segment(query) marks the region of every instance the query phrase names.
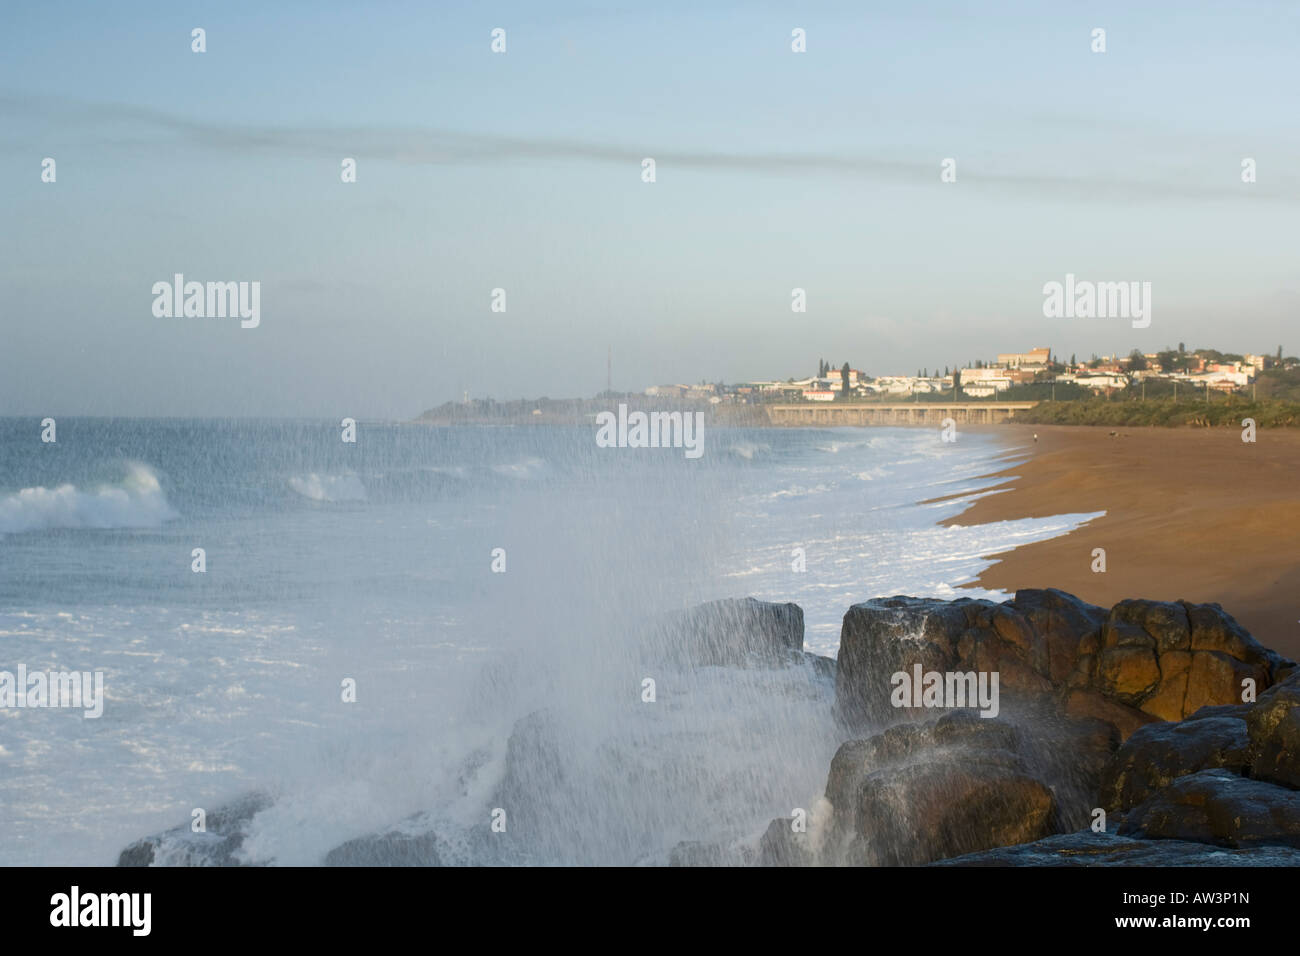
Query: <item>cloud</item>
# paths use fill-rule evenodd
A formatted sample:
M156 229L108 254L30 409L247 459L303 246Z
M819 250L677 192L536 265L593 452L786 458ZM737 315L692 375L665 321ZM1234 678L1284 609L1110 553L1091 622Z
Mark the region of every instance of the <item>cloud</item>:
M1075 202L1194 201L1298 201L1300 194L1291 184L1240 184L1235 166L1214 182L1189 179L1184 166L1144 179L1024 171L959 160L957 185L939 182L939 155L924 155L910 161L855 153L717 151L660 144L615 145L575 139L519 137L438 129L377 126L301 127L261 126L194 119L146 107L0 94L0 116L37 115L77 135L85 146L142 147L156 143L160 135L201 149L247 156L260 151L312 156L346 156L416 165L484 165L525 161L583 162L638 167L644 156L653 156L658 166L710 172L794 177L829 176L874 183L1024 195Z

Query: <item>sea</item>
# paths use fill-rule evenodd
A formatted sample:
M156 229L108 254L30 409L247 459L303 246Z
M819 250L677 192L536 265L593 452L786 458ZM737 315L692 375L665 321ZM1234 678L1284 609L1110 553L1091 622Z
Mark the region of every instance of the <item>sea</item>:
M660 865L680 842L752 840L771 819L817 803L837 741L829 711L834 688L810 691L776 672L761 679L720 668L647 674L628 637L656 617L726 596L797 602L805 612L805 649L834 658L848 606L882 595L1006 598L1002 593L964 587L1002 550L1069 532L1096 515L1074 513L981 525L939 525L997 482L988 475L1017 461L1015 440L992 431L962 432L946 443L939 429L705 429L700 458L674 448L601 448L588 426L448 427L361 420L350 443L339 421L60 418L51 443L39 419L0 417L0 671L102 673L103 715L72 708L0 707L0 865L113 865L124 846L256 791L274 799L248 826L241 862L315 866L339 843L406 821L449 832L487 820L518 720L547 713L566 767L553 838L524 862Z

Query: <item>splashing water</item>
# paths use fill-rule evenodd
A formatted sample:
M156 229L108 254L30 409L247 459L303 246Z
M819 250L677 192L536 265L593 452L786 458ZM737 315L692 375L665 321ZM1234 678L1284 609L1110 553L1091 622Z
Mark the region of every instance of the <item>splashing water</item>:
M713 430L698 461L651 449L597 448L589 428L439 428L361 423L356 445L342 443L334 423L60 420L59 444L41 448L27 421L0 421L0 644L5 662L105 672L106 711L98 722L55 710L0 713L0 863L109 864L127 843L255 790L273 798L250 817L240 860L317 865L339 844L391 826L436 835L444 862L664 863L678 843L752 841L772 818L817 805L839 737L830 714L834 687L815 661L700 666L674 657L655 630L664 615L709 600L746 595L803 606L808 650L834 655L841 616L851 602L898 592L946 597L988 563L981 555L1073 529L1086 515L967 528L938 528L961 504L916 505L917 500L985 488L997 442L974 434L946 456L935 433L901 430ZM495 808L506 810L506 834L486 829ZM193 573L190 552L204 547L208 570ZM356 703L342 702L343 681L355 680Z

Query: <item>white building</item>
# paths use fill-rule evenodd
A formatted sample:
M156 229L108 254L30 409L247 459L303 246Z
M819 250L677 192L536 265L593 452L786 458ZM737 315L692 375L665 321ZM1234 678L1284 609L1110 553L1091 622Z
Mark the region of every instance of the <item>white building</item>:
M1128 387L1129 381L1126 375L1118 373L1091 373L1074 376L1075 383L1081 386L1096 389L1121 389Z

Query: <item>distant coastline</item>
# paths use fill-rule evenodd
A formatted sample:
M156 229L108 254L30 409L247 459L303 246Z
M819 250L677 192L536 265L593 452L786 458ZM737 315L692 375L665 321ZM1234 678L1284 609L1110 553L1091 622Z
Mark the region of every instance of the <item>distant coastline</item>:
M934 405L952 404L950 397L924 395L908 401L860 400L841 402L752 403L712 402L632 393L605 393L594 398L494 400L477 398L466 402L449 402L421 413L413 423L433 425L592 425L598 413L615 409L620 402L645 411L703 411L715 427L833 427L844 425L934 426L940 418ZM1216 396L1208 400L1159 398L1148 401L1099 397L1039 401L1016 411L1013 423L1069 426L1241 428L1247 418L1259 428L1300 427L1300 402L1275 399L1248 400L1239 396ZM900 409L914 405L918 411L914 421L905 415L877 421L834 421L844 409L878 410L886 407ZM786 414L775 420L769 409L774 407L808 409L808 421ZM998 408L1007 402L966 399L956 404L969 409ZM994 425L1000 420L994 416L987 422Z

